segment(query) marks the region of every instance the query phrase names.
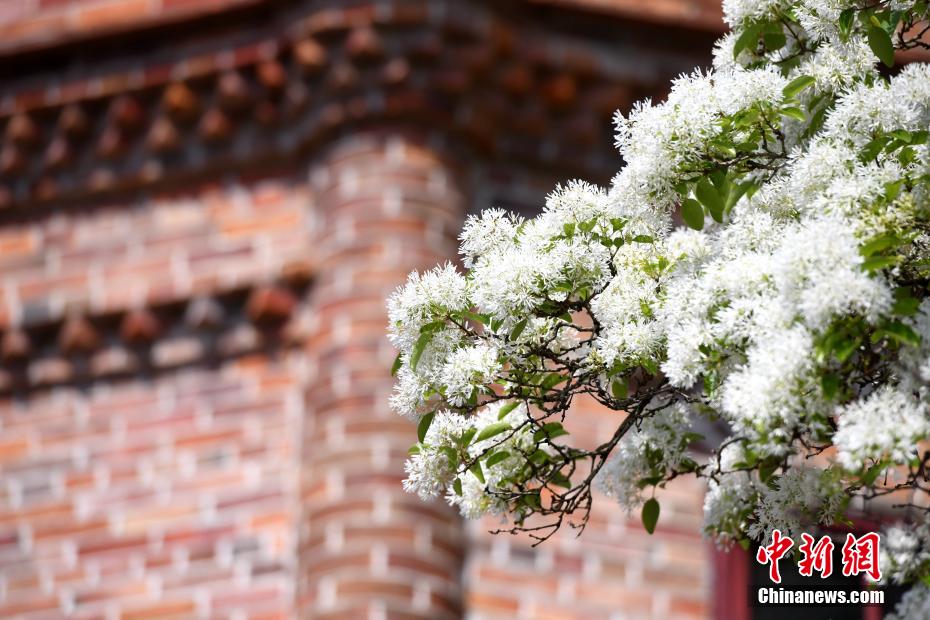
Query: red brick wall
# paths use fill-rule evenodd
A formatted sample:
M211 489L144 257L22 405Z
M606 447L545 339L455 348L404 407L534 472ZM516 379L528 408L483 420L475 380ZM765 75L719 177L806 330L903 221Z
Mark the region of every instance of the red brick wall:
M152 368L150 372L83 385L60 385L0 398L0 618L32 611L30 618L288 617L295 585L301 426L303 422L306 358L287 348L178 369ZM3 313L13 324L50 322L77 308L90 316L271 281L293 260L306 259L312 220L305 188L286 179L269 179L255 184L196 187L175 195L73 211L5 227L2 232ZM168 325L152 350L165 358L194 346L210 347L176 325ZM129 353L131 348L116 341L98 350Z
M271 178L246 185L214 183L184 188L175 193L95 205L92 211L64 209L47 217L7 222L0 229L0 268L3 274L3 287L0 293L0 325L36 320L40 316L59 317L72 307L99 313L125 310L139 305L186 298L218 289L229 289L274 278L290 263L311 258L307 242L313 222L306 188L287 179Z
M460 564L463 556L462 533L457 519L446 506L425 504L401 491L404 459L415 435L412 425L386 407L392 384L389 370L394 354L385 337L387 326L385 299L411 269L423 269L454 255L466 199L456 165L429 138L407 132L361 133L337 144L310 171L321 227L315 240L319 261L311 308L316 326L307 346L315 378L308 392L308 421L305 438L305 535L301 546L302 612L307 618L455 618L461 614Z
M19 50L56 44L65 40L81 38L114 32L122 32L134 27L148 26L220 12L236 7L257 4L264 0L8 0L0 4L0 52Z
M721 4L718 0L650 0L646 3L642 0L529 0L533 3L579 7L584 9L629 17L667 23L686 23L692 26L721 32L724 28Z
M302 415L300 356L290 355L274 360L258 357L225 364L214 370L175 372L152 381L135 381L83 391L69 388L32 398L27 405L6 401L0 407L3 432L0 525L2 576L0 617L9 618L32 611L28 618L165 618L222 617L283 618L291 608L295 563L295 513L299 447L293 435Z

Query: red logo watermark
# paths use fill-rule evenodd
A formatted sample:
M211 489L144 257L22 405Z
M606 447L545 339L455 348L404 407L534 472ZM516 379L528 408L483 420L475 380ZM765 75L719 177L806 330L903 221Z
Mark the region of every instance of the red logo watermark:
M880 535L873 532L857 537L849 532L842 548L842 574L847 577L865 574L875 581L882 579L879 564ZM815 572L819 573L821 578L828 578L833 572L833 552L835 545L828 535L816 540L810 535L805 533L801 535L802 541L798 549L802 556L798 564L801 576L812 576ZM758 548L756 559L762 565L769 564L769 577L772 582L781 584L781 575L779 569L779 561L795 546L792 538L784 536L777 529L772 532L772 543Z

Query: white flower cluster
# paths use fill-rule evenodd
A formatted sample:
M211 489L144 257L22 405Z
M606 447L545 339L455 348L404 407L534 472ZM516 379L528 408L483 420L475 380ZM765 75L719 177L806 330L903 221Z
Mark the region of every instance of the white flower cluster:
M786 0L723 0L723 8L725 21L733 28L737 27L746 21L774 15L775 11L779 9L783 10L792 3Z
M805 527L812 523L832 524L840 509L844 507L845 495L839 478L834 471L800 465L789 469L776 480L774 487L760 485L760 494L754 514L755 519L748 531L750 536L760 540L769 536L773 530L778 529L787 536L799 538Z
M509 328L517 317L523 317L545 298L565 298L568 291L557 292L553 290L567 283L601 285L607 276L610 255L605 247L589 243L581 236L565 235L566 226L574 227L583 222L606 218L607 194L599 188L585 183L573 182L550 195L543 216L524 222L515 217L505 217L500 210L487 211L480 216L470 218L462 235L462 253L465 261L471 268L472 299L476 305Z
M896 605L894 613L885 616L885 620L911 620L930 617L930 586L921 583L916 586L904 594L898 604Z
M449 504L457 507L466 518L477 518L487 514L505 514L508 505L501 494L511 490L503 481L525 464L525 456L534 446L532 427L528 423L528 413L525 405L517 406L501 417L502 401L487 406L470 418L448 411L438 412L423 440L406 463L407 479L403 482L406 491L418 494L423 500L443 496ZM495 459L493 464L482 468L483 481L470 471L459 471L467 462L489 452L506 454L505 458ZM471 442L463 450L461 443L463 437L497 423L506 423L510 429L487 439ZM450 463L450 454L457 455L457 463Z
M468 431L474 428L470 421L463 416L447 411L441 411L436 413L428 431L415 453L410 456L405 466L407 477L404 482L404 489L417 495L424 500L443 495L457 476L457 463L451 463L447 448L456 453L456 443Z
M449 264L411 279L389 299L390 338L400 351L392 407L415 420L431 411L435 418L408 466L407 488L424 496L444 496L468 517L515 510L498 492L526 473L526 456L544 445L524 405L503 417L520 431L460 447L456 442L499 421L500 405L483 405L503 395L551 412L585 392L620 409L642 394L642 415L597 475L599 487L629 510L643 502L643 489L681 467L699 469L687 453L693 416L722 420L730 434L717 466L700 469L711 480L705 502L705 528L723 542L763 536L775 528L795 533L809 521L825 523L840 515L873 464L906 465L930 431L930 308L926 286L930 252L930 64L914 63L888 77L876 68L880 56L887 62L895 25L876 31L890 4L832 0L724 0L725 16L735 31L718 42L713 69L678 77L664 103L638 103L628 116L617 115L616 143L626 163L607 189L576 181L554 190L538 218L525 219L496 208L469 218L460 237L464 276ZM477 475L460 469L503 436L510 447ZM896 537L896 565L904 567L925 549L903 534ZM910 12L916 4L895 0L894 9ZM926 594L916 593L906 605L926 604ZM804 458L812 446L823 456L815 462ZM789 463L776 477L771 467Z
M675 80L667 100L658 106L648 102L638 103L626 118L619 114L615 117L617 145L627 164L614 179L610 193L611 212L628 220L630 229L639 234L667 233L671 222L667 214L678 199L674 186L680 181L682 169L705 159L712 141L723 133L720 122L722 116L748 109L754 105L780 99L782 90L788 80L771 68L747 70L735 65L728 71L717 73L696 72Z
M629 512L641 505L644 500L642 491L651 485L644 482L654 477L660 479L668 472L674 471L685 458L688 443L686 435L691 429L690 416L686 407L681 404L675 404L662 410L643 420L639 426L623 437L611 458L598 473L596 481L600 489L608 496L619 502Z
M746 458L738 443L730 443L720 450L719 457L719 466L720 472L716 477L709 480L703 507L705 532L713 536L718 545L725 547L739 539L748 526L749 518L753 511L759 491L759 483L750 472L737 470L736 466Z
M887 460L888 464L899 465L917 457L917 441L930 436L930 420L927 415L927 407L910 394L891 386L884 386L867 397L841 407L837 413L838 429L833 438L839 462L848 469L855 470L862 467L863 463Z
M917 524L900 524L886 529L882 535L882 543L880 559L883 579L895 584L908 583L916 579L920 579L930 563L930 523L924 522Z
M390 340L401 351L411 352L416 349L424 328L441 320L448 310L470 308L467 281L450 263L422 274L416 273L410 274L407 284L396 291L389 300ZM441 387L444 376L459 379L461 375L446 370L448 357L463 344L463 335L454 329L444 326L436 331L422 349L416 369L406 363L398 370L398 379L390 403L394 410L412 419L418 419L422 413L430 390ZM462 391L463 387L458 382L453 388ZM476 371L488 370L486 365Z
M460 348L451 353L441 370L440 381L446 389L446 396L450 403L457 406L462 406L469 400L477 386L485 385L491 380L500 367L498 360L499 353L494 347L484 343Z

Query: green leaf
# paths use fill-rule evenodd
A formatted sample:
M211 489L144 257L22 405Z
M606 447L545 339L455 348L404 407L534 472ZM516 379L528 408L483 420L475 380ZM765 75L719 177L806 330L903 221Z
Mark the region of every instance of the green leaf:
M884 234L872 239L860 246L859 250L860 256L869 257L881 251L901 244L901 240L895 234Z
M758 470L760 479L763 483L767 483L772 477L780 464L779 460L776 458L770 458L761 463Z
M463 449L468 447L471 443L477 432L477 429L473 427L470 427L462 433L457 440L457 442Z
M535 492L531 492L521 496L521 501L527 506L538 511L541 507L541 501L539 491Z
M716 169L708 175L710 179L720 195L724 197L729 190L729 182L727 170Z
M757 43L764 26L763 24L755 24L746 27L736 41L733 48L734 58L737 58L742 51L754 47Z
M570 222L563 224L563 230L566 236L571 237L574 233L575 227L575 223Z
M873 335L873 340L883 337L887 337L900 343L918 347L921 342L921 337L916 331L907 324L896 321L889 321L882 325Z
M467 470L474 475L482 484L486 483L482 467L479 461L476 460Z
M513 341L517 340L524 330L527 324L528 319L524 318L514 325L511 331L509 339Z
M417 433L418 439L421 443L425 441L425 437L432 422L435 414L432 412L425 414L420 420L417 427Z
M546 376L544 380L541 382L540 386L544 391L552 388L566 380L564 376L558 373L553 373Z
M907 288L900 288L895 291L895 301L892 307L892 312L897 315L902 316L911 316L917 313L920 303L920 299L913 297Z
M483 428L475 438L475 442L480 442L493 437L504 432L512 428L508 422L499 421Z
M449 467L453 469L457 469L459 464L459 457L457 452L450 446L440 446L438 449L447 459Z
M614 399L619 400L623 400L627 398L628 394L628 389L625 381L619 380L614 380L611 384L611 391Z
M642 368L650 375L656 375L658 371L658 365L654 360L650 359L644 359L641 363Z
M821 385L824 396L827 400L833 400L839 391L840 383L840 378L837 374L829 373L821 376Z
M660 514L660 506L658 501L654 498L651 498L644 503L642 510L642 520L644 527L649 534L653 534L655 530Z
M797 120L803 122L807 120L805 113L800 108L792 106L781 108L781 114Z
M550 476L548 482L556 485L561 487L570 489L572 485L570 478L559 471L554 471Z
M423 330L421 333L415 344L414 349L410 358L410 365L411 369L415 369L426 347L432 339L435 332Z
M865 145L860 155L860 160L866 163L875 159L883 150L890 140L889 136L883 135L874 139Z
M838 341L835 345L833 350L837 360L841 363L843 363L848 360L851 355L860 347L860 341L855 338L846 338Z
M505 450L498 450L487 457L486 462L486 466L491 467L505 460L510 457L510 453Z
M882 461L880 461L866 470L861 479L865 486L869 486L873 485L879 475L887 468L887 464Z
M419 443L415 444L413 444L408 450L408 455L415 455L420 453L421 452L421 448Z
M787 38L783 32L766 32L763 36L765 46L768 51L776 51L784 47L787 42Z
M551 422L543 425L543 427L534 433L534 442L539 442L545 439L549 440L570 434L564 429L561 423L557 422Z
M814 113L803 134L804 137L809 137L817 133L822 127L825 121L828 108L826 107L821 107Z
M681 206L681 215L686 224L691 228L697 230L702 230L704 226L704 211L702 206L694 199L689 198L682 201Z
M886 183L884 190L884 196L887 201L890 202L894 201L900 194L903 184L903 180L898 180L898 181Z
M784 87L783 94L786 99L794 99L799 93L813 85L816 81L812 76L802 75L792 81Z
M520 401L513 401L505 404L501 407L498 416L498 420L501 420L520 405Z
M758 188L756 184L748 180L747 182L741 183L732 187L727 198L725 208L728 213L743 196L748 194L750 198Z
M539 465L546 463L552 460L545 450L537 449L528 457L528 460L533 463Z
M853 22L855 18L856 8L848 8L841 12L839 19L839 26L840 32L844 40L848 35L850 33Z
M654 486L660 483L665 477L658 475L656 476L652 476L639 479L636 483L636 487L642 490L649 486Z
M889 68L894 66L894 49L891 38L888 33L882 28L873 24L869 28L867 34L868 42L870 47L877 57Z
M906 130L896 130L891 132L890 133L891 137L899 141L904 144L910 144L913 139L913 134Z
M483 325L487 325L490 320L489 316L485 314L480 314L469 311L465 311L461 314L467 318L475 322L479 323Z
M643 243L652 243L654 240L652 236L646 235L638 235L632 238L634 242Z
M695 194L698 200L707 208L711 215L718 223L722 223L722 218L724 210L725 204L723 199L714 186L707 178L703 178L698 183L695 189Z
M867 259L862 263L860 267L863 271L870 272L880 271L881 270L895 265L904 259L902 256L895 255L893 256L874 256Z
M453 483L453 488L456 495L461 496L463 495L462 484L461 479L457 477Z
M403 361L401 353L398 353L393 362L391 370L391 376L395 376L402 366Z

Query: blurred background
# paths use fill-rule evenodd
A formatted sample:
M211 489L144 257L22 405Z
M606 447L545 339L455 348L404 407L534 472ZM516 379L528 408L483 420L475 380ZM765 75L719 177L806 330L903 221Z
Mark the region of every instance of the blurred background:
M534 550L525 538L490 534L496 522L464 523L442 504L425 504L402 491L403 463L415 431L387 408L394 354L386 339L384 298L414 270L455 258L457 232L466 214L494 205L534 214L555 184L575 177L606 184L622 163L613 147L612 114L643 98L661 99L675 75L709 63L712 43L724 31L718 0L0 0L0 617L106 619L511 619L749 618L747 556L718 554L700 535L702 488L686 480L665 491L656 536L603 499L581 539L568 529ZM618 416L582 403L571 425L580 442L610 435Z

